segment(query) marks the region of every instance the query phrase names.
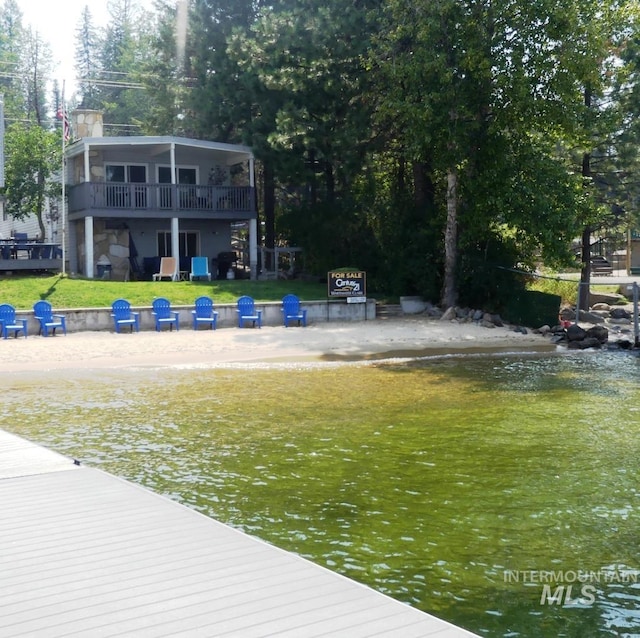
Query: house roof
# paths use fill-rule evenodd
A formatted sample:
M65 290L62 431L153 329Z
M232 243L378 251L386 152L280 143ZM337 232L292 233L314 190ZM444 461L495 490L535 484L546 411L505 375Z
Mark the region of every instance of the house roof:
M254 155L251 149L246 146L172 136L115 136L113 137L101 137L81 138L68 146L66 150L67 157L73 157L81 154L90 148L103 147L129 147L133 146L148 147L152 154L160 150L165 150L173 144L177 147L182 147L209 151L213 153L226 155L226 164L232 164L253 159Z

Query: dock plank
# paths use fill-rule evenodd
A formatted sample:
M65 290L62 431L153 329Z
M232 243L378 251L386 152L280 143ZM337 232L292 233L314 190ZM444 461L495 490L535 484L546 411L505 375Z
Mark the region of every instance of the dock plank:
M225 525L165 497L98 470L74 465L73 461L0 430L0 502L4 503L0 526L0 633L3 638L54 638L126 636L149 638L188 636L259 638L270 636L353 638L380 636L470 637L474 635L299 557Z

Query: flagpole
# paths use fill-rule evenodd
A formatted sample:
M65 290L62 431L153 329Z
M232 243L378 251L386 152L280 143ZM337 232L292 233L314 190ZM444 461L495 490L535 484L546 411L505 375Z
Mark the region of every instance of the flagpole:
M65 157L67 129L67 117L65 101L65 82L63 79L62 88L61 104L62 114L62 120L61 124L62 134L62 160L61 173L62 195L62 204L61 208L62 222L62 265L61 272L63 276L66 274L66 183L66 164Z

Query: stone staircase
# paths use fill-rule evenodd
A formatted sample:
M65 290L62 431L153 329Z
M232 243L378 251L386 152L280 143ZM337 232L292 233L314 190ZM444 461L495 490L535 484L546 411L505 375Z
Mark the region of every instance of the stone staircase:
M380 304L376 304L376 319L385 319L399 317L403 316L403 313L400 304L382 304L378 303Z

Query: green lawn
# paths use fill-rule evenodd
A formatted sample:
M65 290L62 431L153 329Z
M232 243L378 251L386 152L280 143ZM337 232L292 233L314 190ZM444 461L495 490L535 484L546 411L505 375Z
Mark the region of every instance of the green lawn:
M74 279L56 276L7 276L0 278L0 303L9 303L19 310L30 310L36 301L46 299L56 308L95 308L110 307L115 298L124 297L134 306L149 306L155 297L166 297L175 305L191 305L199 295L211 296L216 304L233 303L242 295L250 295L257 301L279 301L287 293L297 294L302 300L315 300L327 298L327 284L298 281L251 281L247 280L183 282L153 282Z

